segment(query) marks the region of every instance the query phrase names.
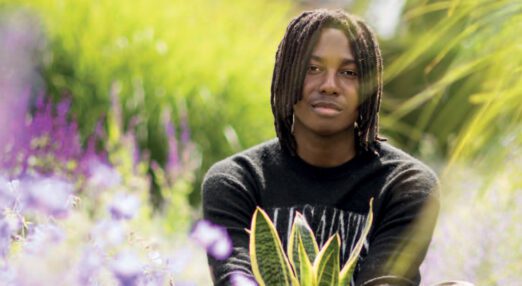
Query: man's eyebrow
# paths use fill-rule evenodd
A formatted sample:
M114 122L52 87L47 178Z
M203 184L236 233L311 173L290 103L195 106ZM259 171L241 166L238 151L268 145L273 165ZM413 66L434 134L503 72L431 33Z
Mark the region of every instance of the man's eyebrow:
M356 61L354 59L350 58L346 58L342 60L342 65L345 65L356 64ZM316 55L311 55L311 60L314 60L319 62L323 62L325 60L321 57Z

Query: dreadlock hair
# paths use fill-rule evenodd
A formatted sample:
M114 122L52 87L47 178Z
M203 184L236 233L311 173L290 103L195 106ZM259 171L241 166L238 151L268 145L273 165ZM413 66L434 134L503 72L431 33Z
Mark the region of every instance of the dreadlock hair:
M323 28L335 28L344 32L349 42L356 61L359 85L358 96L359 100L358 115L356 122L356 148L358 152L363 150L377 153L375 146L376 141L386 141L378 136L378 114L382 92L382 71L383 67L381 53L374 33L363 20L342 10L332 10L320 9L304 12L289 23L284 36L278 47L273 74L271 88L271 106L274 117L276 132L281 145L293 155L297 154L297 143L291 131L293 123L293 106L302 99L303 84L311 54L319 38Z

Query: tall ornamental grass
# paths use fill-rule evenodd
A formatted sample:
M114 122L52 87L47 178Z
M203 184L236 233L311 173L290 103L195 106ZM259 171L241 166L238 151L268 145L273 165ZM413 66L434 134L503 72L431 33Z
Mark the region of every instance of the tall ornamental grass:
M383 129L389 132L393 138L413 150L422 151L422 142L429 141L436 155L449 158L451 165L462 159L469 160L489 154L493 163L500 164L508 151L499 143L501 138L513 138L505 134L520 134L522 122L522 87L520 79L522 75L522 40L517 36L522 28L522 2L514 0L490 1L486 0L470 1L427 1L411 0L406 3L397 36L384 45L385 57L388 61L385 70L386 97L390 99L384 103Z

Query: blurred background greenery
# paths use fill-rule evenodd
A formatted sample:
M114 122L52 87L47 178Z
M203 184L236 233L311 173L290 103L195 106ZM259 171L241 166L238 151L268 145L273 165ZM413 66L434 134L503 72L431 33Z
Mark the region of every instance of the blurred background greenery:
M379 35L385 63L385 91L381 113L381 133L393 143L424 160L440 174L447 193L487 193L492 190L514 195L522 191L522 184L517 175L505 176L507 167L516 169L520 166L522 139L522 41L519 34L522 29L522 3L518 0L463 0L443 1L421 0L324 1L228 0L135 0L131 2L119 0L0 0L0 15L15 13L34 15L47 37L42 56L36 57L49 95L56 100L68 95L72 100L72 110L76 117L84 140L92 133L98 121L110 114L112 92L120 95L124 128L135 132L141 150L161 166L166 164L168 146L162 123L164 113L169 113L178 128L177 133L189 138L197 145L192 153L197 163L186 199L196 211L200 203L199 185L203 175L211 164L233 153L275 136L269 102L270 82L276 48L289 20L303 10L310 8L342 8L366 18ZM479 183L463 190L452 175L472 169Z

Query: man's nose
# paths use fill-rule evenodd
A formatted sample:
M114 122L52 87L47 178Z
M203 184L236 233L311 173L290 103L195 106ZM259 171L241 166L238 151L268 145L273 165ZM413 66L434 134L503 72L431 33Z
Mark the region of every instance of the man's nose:
M338 95L339 93L339 84L337 81L337 76L336 72L332 71L327 71L324 75L320 88L320 92L324 94L331 95Z

